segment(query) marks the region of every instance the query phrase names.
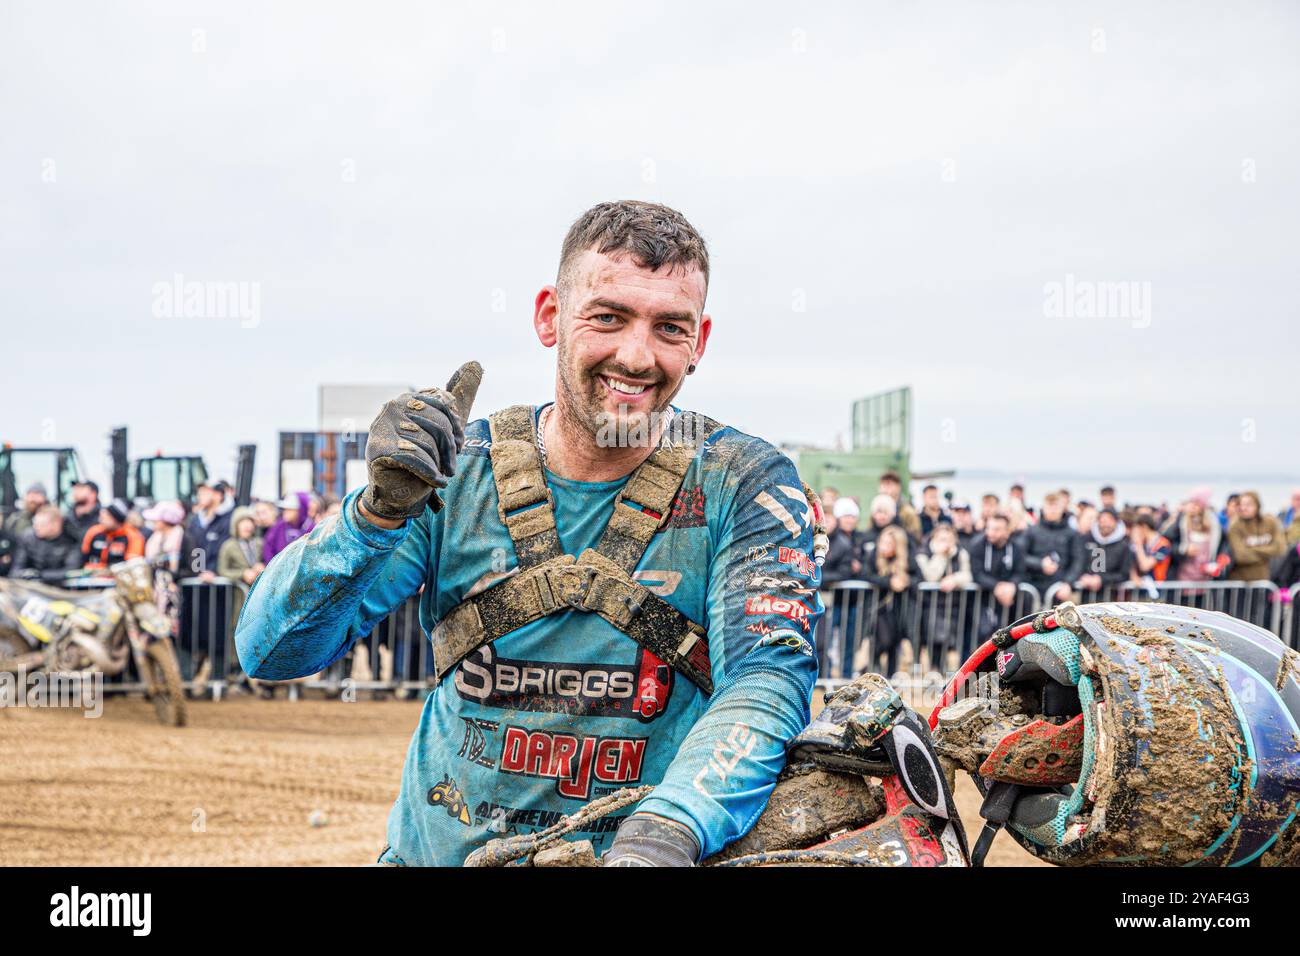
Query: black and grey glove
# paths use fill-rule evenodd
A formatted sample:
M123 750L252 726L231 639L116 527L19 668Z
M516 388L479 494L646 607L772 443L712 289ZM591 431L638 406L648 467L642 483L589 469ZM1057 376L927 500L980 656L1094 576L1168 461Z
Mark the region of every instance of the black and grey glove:
M700 852L700 846L691 830L681 823L651 814L634 813L621 825L611 846L602 859L603 866L632 867L693 867Z
M468 362L452 376L446 389L431 388L402 394L385 404L369 431L366 453L369 481L362 499L366 511L383 518L394 520L419 516L428 503L436 513L444 504L434 490L444 487L455 472L457 455L464 444L464 426L482 377L482 367L476 362Z

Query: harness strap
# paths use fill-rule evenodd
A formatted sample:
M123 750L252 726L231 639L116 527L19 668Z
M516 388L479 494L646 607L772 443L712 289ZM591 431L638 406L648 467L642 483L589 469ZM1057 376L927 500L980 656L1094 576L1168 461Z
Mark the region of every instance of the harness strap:
M609 522L596 549L630 574L634 571L655 533L666 521L677 493L699 446L680 443L673 445L660 444L635 471L619 495ZM701 415L689 424L698 422L701 444L720 427L717 422Z
M489 417L491 441L490 454L499 502L498 513L514 544L519 568L528 568L561 554L552 493L546 483L534 438L535 428L532 407L520 405L502 410Z
M533 412L529 406L515 406L490 416L492 467L500 501L499 513L515 546L520 569L515 574L464 600L438 623L431 636L436 674L439 681L474 650L545 616L567 610L595 613L709 694L713 688L706 630L631 577L657 529L664 524L698 446L693 444L661 445L635 470L616 501L613 514L597 546L576 557L561 553L551 493L546 484L535 442ZM699 416L701 443L721 426L715 421Z
M436 675L439 681L473 651L536 620L568 609L596 614L683 675L707 694L713 691L706 630L591 549L577 559L567 554L520 572L465 600L441 620L431 635Z

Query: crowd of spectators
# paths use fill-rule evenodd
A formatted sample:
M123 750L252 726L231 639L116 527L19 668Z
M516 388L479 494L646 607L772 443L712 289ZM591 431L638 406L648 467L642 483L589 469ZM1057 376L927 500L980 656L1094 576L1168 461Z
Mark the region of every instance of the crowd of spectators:
M85 481L73 486L70 506L63 512L50 502L45 488L37 483L26 489L21 505L0 525L0 576L35 578L54 585L79 572L106 571L110 564L136 557L160 559L177 580L195 578L208 582L220 577L252 584L272 557L340 508L338 500L297 491L279 502L258 500L249 507L236 507L233 489L226 481L209 481L197 487L193 504L170 499L141 508L121 499L102 501L95 481Z
M990 620L1014 604L1021 583L1032 585L1047 602L1056 603L1130 582L1140 586L1175 581L1274 581L1283 591L1300 582L1300 488L1293 492L1287 508L1276 515L1265 512L1258 494L1250 490L1230 495L1221 510L1214 509L1209 488L1195 488L1177 508L1148 504L1119 504L1114 486L1101 487L1097 500L1074 500L1068 488L1050 492L1036 508L1026 501L1022 485L1013 485L1005 497L985 493L977 509L928 483L921 491L919 510L901 494L899 475L886 472L862 516L862 504L830 487L821 491L822 504L833 519L822 577L823 588L854 581L874 584L878 598L871 627L877 648L887 656L885 673L892 673L905 595L927 582L946 593L973 584L986 594ZM862 625L852 601L832 604L832 625L836 632Z

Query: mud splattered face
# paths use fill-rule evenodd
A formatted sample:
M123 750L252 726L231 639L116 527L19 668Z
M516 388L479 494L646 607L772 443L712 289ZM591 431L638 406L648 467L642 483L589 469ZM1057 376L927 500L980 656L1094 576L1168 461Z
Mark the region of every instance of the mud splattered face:
M557 404L562 415L608 443L626 447L653 436L652 415L665 411L683 383L689 366L702 358L712 322L704 313L705 279L696 268L652 271L639 267L628 255L612 256L590 251L577 258L561 290L555 290L554 338L558 345ZM538 330L544 344L548 344L543 321L545 290L538 297Z

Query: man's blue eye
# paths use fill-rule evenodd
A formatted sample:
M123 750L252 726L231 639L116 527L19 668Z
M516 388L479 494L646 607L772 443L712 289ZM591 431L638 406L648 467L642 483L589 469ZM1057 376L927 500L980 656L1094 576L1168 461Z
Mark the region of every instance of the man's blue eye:
M603 321L604 320L610 320L611 322L616 320L617 316L610 314L601 314L593 317L595 321L600 322L603 324L610 324Z

